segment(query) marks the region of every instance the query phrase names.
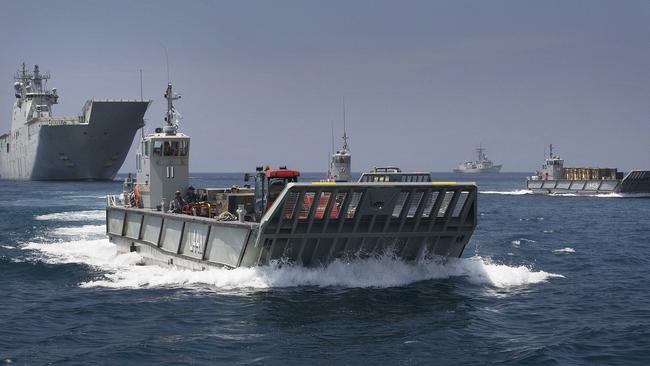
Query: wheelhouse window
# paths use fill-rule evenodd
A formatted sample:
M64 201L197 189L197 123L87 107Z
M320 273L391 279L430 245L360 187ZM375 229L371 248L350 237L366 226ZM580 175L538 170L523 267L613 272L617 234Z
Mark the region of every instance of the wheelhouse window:
M153 141L153 155L156 156L161 156L162 154L162 141L158 140L154 140L156 141Z
M187 156L188 154L188 140L183 140L179 141L179 156Z
M187 156L188 152L188 140L171 140L163 142L163 156Z

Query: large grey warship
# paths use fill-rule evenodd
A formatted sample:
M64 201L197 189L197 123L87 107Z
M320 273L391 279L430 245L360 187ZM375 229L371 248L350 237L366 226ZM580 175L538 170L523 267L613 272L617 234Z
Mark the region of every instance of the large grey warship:
M175 111L172 103L174 96L171 83L165 94L168 104L167 125L142 138L136 166L138 171L136 181L127 180L121 198L108 195L106 223L107 234L120 252L137 252L145 263L176 266L201 271L212 267L236 268L282 263L309 266L325 265L333 261L388 254L399 260L414 261L430 257L460 257L477 224L477 189L474 183L431 182L429 177L387 170L378 170L363 176L360 182L349 182L350 159L336 160L343 155L349 157L349 153L332 155L337 180L298 183L300 172L282 167L275 169L258 167L252 175L254 187L206 188L199 189L201 198L178 206L176 198L167 212L167 205L173 197L189 190L189 169L190 137L178 131L178 125L173 123Z
M32 71L27 71L24 64L15 77L14 87L16 100L14 104L10 132L0 135L0 179L31 180L112 180L122 165L131 146L136 131L144 125L144 115L151 101L147 100L87 100L80 115L71 117L52 117L52 106L58 103L59 96L56 89L48 90L45 84L51 75L41 73L37 64Z
M478 156L478 160L474 161L466 161L453 170L454 173L499 173L503 165L494 165L492 161L488 159L485 153L486 149L481 146L479 146L476 150Z
M624 193L650 193L650 171L644 170L632 170L627 175L614 168L574 167L564 167L564 159L553 152L553 145L551 144L549 150L549 155L545 159L541 170L534 175L527 178L527 188L534 193L550 194L567 193L582 194L587 195L591 194Z

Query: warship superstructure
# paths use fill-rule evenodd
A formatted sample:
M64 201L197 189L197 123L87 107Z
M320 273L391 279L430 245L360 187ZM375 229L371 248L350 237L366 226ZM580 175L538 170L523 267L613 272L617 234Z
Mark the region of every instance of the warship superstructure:
M335 182L348 182L352 180L351 169L351 156L348 144L348 137L344 127L343 140L343 144L341 149L337 150L331 155L330 164L330 171L327 179Z
M190 146L190 137L178 131L178 124L174 122L174 95L170 84L165 94L168 104L167 125L142 138L136 166L137 182L126 181L121 197L107 196L107 234L120 252L137 252L147 264L167 265L199 270L215 267L235 268L274 264L294 264L308 266L326 265L334 261L385 255L404 261L414 261L431 257L460 257L477 224L477 189L474 183L432 182L426 176L403 180L403 173L377 170L372 177L359 182L342 181L298 182L300 172L283 167L277 169L258 167L254 173L245 175L245 181L253 180L253 186L217 188L200 188L196 197L188 179ZM339 178L348 178L349 164L349 160L342 162ZM188 200L183 202L179 196L188 191Z
M46 81L50 78L49 74L40 72L38 65L34 66L33 71L28 71L24 64L15 77L14 87L16 100L13 107L11 131L0 136L0 179L31 180L112 180L122 165L131 146L136 131L144 125L144 114L152 101L146 100L87 100L80 115L69 117L55 117L52 113L53 105L58 104L59 95L55 88L50 90L46 88Z
M454 173L499 173L503 165L495 165L492 161L488 159L485 153L486 149L481 146L479 146L476 150L478 156L478 160L474 161L466 161L453 170Z
M616 168L582 167L564 167L564 159L553 152L553 144L549 148L549 155L545 158L541 170L534 175L527 178L527 188L534 193L550 194L567 193L583 194L620 193L650 193L650 171L644 170L633 170L626 174L619 172Z
M345 100L343 100L343 132L342 139L343 143L341 148L337 150L334 150L334 139L333 126L332 129L332 153L330 157L330 162L327 180L335 182L349 182L352 180L351 169L351 157L346 128L346 117Z

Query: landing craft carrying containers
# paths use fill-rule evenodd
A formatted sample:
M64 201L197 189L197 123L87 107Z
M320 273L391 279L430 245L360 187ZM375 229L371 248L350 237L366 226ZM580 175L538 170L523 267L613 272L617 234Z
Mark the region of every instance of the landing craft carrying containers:
M27 71L24 64L15 77L14 87L16 99L13 109L11 131L0 136L0 179L33 180L112 180L122 165L130 148L136 131L144 125L143 117L151 101L139 100L87 100L79 117L52 117L52 108L58 101L59 96L56 89L47 90L45 83L51 76L40 72L37 64L31 72Z
M545 160L541 170L534 175L527 178L527 188L534 193L551 194L557 193L594 194L621 193L650 193L650 171L640 170L633 170L626 175L614 168L568 167L564 167L564 159L553 153L553 145L550 144L549 155Z
M183 207L183 211L193 215L164 212L176 191L185 192L189 186L188 177L190 138L179 132L174 120L173 94L171 83L165 95L168 102L167 125L142 139L137 164L137 183L127 185L121 201L112 196L108 197L107 216L107 234L120 252L138 252L146 263L172 265L197 270L213 267L233 268L266 265L276 262L298 264L308 266L325 265L337 259L349 259L374 255L391 254L400 260L411 261L433 256L460 257L476 226L477 214L477 189L473 183L431 182L423 178L393 179L395 172L377 171L361 182L333 181L298 183L300 172L284 168L274 169L260 167L248 178L254 178L254 187L209 188L199 189L202 200ZM339 171L349 172L349 165L342 167ZM399 172L400 177L409 175Z

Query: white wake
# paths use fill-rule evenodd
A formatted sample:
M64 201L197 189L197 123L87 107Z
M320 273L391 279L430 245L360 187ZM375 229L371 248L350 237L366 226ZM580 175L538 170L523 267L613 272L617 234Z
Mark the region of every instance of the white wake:
M565 248L553 250L553 253L559 254L566 253L574 253L576 252L575 249L574 249L570 247L565 247Z
M488 194L509 195L521 195L532 194L532 191L524 189L519 189L521 190L503 191L479 191L479 193Z
M88 210L86 211L81 211L61 212L41 215L35 216L35 219L41 221L102 221L106 219L106 215L104 210Z
M402 286L421 281L457 277L466 278L470 283L505 288L534 284L563 276L543 271L537 271L525 266L512 266L496 263L489 259L478 256L459 259L450 259L444 263L433 261L425 261L414 264L401 262L390 257L372 258L350 262L336 261L326 267L310 268L287 265L232 269L211 269L204 271L192 271L183 269L150 265L139 265L143 259L136 253L118 254L115 246L105 238L93 236L103 234L105 228L101 225L84 225L84 226L55 229L54 234L61 236L75 236L72 240L48 243L31 242L22 247L35 252L34 256L49 263L83 263L106 271L101 277L79 285L83 287L135 288L164 287L208 287L221 290L308 286L359 288L382 288Z
M650 194L646 193L579 193L553 193L549 194L539 194L542 195L557 197L587 197L610 198L650 198ZM520 190L497 191L495 190L479 191L479 193L486 194L509 195L516 195L514 196L532 194L534 193L530 190L526 189L518 189Z

